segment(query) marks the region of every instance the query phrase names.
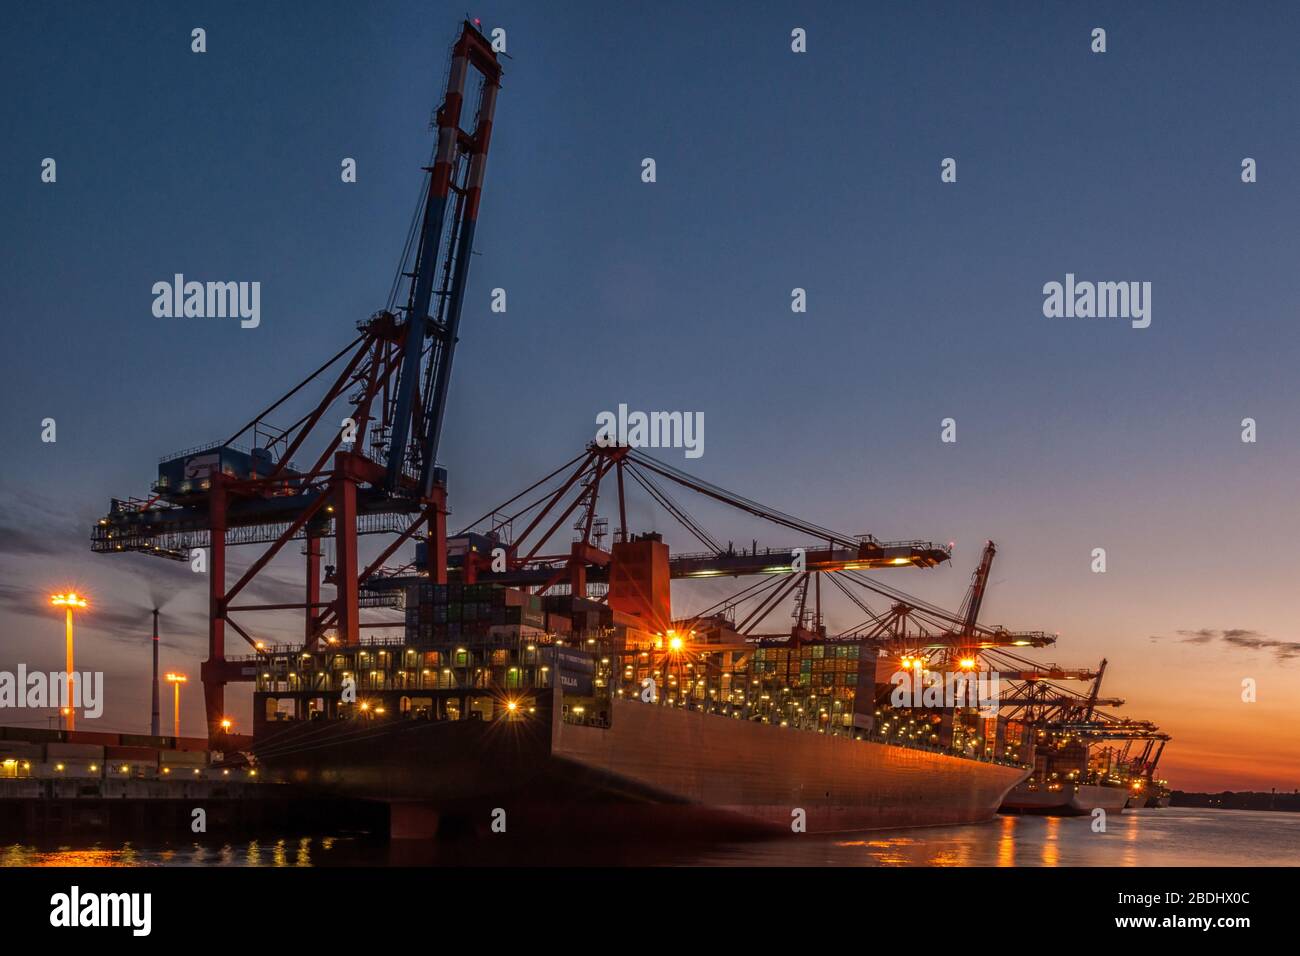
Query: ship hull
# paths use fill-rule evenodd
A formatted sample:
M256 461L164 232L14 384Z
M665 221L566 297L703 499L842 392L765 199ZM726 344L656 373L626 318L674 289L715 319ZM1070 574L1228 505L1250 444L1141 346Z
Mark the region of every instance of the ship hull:
M269 777L308 789L385 801L409 816L417 807L441 820L460 819L485 824L499 808L512 823L544 831L581 821L584 831L606 824L617 827L641 819L674 830L824 832L971 823L991 819L1009 791L1027 776L1028 770L952 756L615 699L607 727L572 724L544 714L508 721L393 721L385 724L317 723L269 728L253 746Z
M1065 785L1059 790L1032 789L1023 784L1016 787L1008 794L1001 807L1004 813L1026 813L1068 816L1088 815L1099 808L1109 812L1123 812L1130 796L1125 789L1085 784L1081 785Z

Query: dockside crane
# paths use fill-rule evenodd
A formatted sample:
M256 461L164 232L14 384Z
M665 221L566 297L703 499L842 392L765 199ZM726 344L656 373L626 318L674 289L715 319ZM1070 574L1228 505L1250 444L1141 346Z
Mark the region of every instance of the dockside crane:
M930 568L951 559L951 550L925 540L880 541L871 535L849 535L823 527L699 479L629 446L605 447L592 443L580 454L465 526L455 539L473 538L500 548L504 560L500 566L489 553L468 548L456 560L465 583L494 583L545 595L567 587L572 594L585 596L589 585L609 583L612 553L601 545L608 522L596 517L601 488L614 484L615 545L631 539L626 517L629 491L641 491L708 550L670 555L667 569L672 580L752 576L780 577L785 599L804 581L803 574L901 567ZM805 537L801 547L737 548L720 544L669 492L668 485L708 499ZM420 578L425 568L418 562L391 569L372 579L366 587L375 594L397 594ZM561 551L551 542L575 515L577 536Z
M392 495L431 500L439 483L436 462L448 397L453 355L457 340L492 131L495 102L502 72L492 48L468 22L455 48L444 101L437 112L438 140L424 199L424 208L403 327L403 354L397 378L384 488ZM476 126L471 134L461 128L468 71L472 65L482 76ZM449 201L454 208L447 249L443 252L443 233ZM439 278L437 309L429 310Z
M206 549L209 584L209 652L202 669L209 736L217 750L232 742L223 716L225 684L255 679L256 665L226 659L226 624L256 651L264 645L231 614L290 609L304 611L304 646L312 646L332 630L331 640L357 643L362 628L388 623L360 621L361 587L407 540L423 538L433 555L425 573L433 581L446 581L446 481L437 459L502 70L489 41L467 20L452 48L445 93L436 115L437 141L422 193L417 227L408 238L388 306L360 323L356 339L225 440L165 458L149 499L116 499L92 532L92 550L102 553L136 552L188 562L196 549ZM292 539L304 541L306 579L302 602L235 605L234 601ZM332 369L332 383L311 409L287 428L275 428L267 419ZM226 586L226 550L233 545L267 545L234 585ZM333 536L336 550L335 600L321 599L321 540ZM376 560L359 571L357 538L364 534L394 535ZM324 448L310 467L299 470L293 456L323 441ZM341 430L331 413L345 398L352 409ZM405 307L395 307L401 277L410 279ZM477 84L476 108L467 110L471 81Z
M1051 679L1021 679L1002 699L1001 713L1009 719L1013 719L1038 728L1047 728L1078 719L1079 715L1090 706L1121 707L1125 702L1123 698L1103 698L1077 693L1061 686ZM1015 681L1023 675L1008 675L1007 679ZM1077 679L1085 679L1086 672L1080 672Z
M1086 704L1083 710L1082 717L1083 722L1091 720L1099 699L1102 683L1108 662L1107 659L1102 659L1095 678Z
M864 638L876 642L884 651L914 660L920 658L939 667L957 665L969 670L977 666L981 655L997 649L1012 647L1047 647L1057 642L1055 636L1041 631L1011 631L999 625L979 624L979 616L987 590L989 576L996 551L995 543L988 540L958 611L953 612L915 598L865 575L847 574L829 579L857 605L869 618L840 636L844 638ZM887 611L879 613L851 593L847 585L855 585L891 599L892 603ZM1021 659L1026 666L1037 666Z
M959 656L972 655L976 652L976 626L986 591L989 575L996 552L996 547L993 541L987 541L977 568L973 573L970 587L960 609L961 619L960 629L955 636L957 640L955 651Z

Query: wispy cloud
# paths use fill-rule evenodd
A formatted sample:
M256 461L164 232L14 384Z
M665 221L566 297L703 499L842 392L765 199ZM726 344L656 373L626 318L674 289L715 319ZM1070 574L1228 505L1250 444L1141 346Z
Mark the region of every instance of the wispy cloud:
M4 491L0 493L0 557L40 557L66 553L71 549L87 549L89 540L89 526L81 527L75 518L58 511L38 500L21 498L12 492Z
M86 635L135 644L151 631L151 610L162 610L163 644L193 650L207 632L208 575L192 571L189 562L177 562L141 555L93 555L90 550L90 532L94 519L62 508L36 490L20 491L0 484L0 614L6 619L0 624L6 652L18 653L28 628L40 629L39 619L52 617L46 599L47 589L72 586L90 596L93 605L81 626ZM242 601L252 604L301 600L305 585L288 568L269 566L241 594ZM260 638L291 639L302 627L289 624L289 614L272 614L241 622ZM235 552L228 570L227 586L234 583L254 556ZM292 544L284 550L290 556L297 548Z
M1179 630L1177 633L1183 638L1182 643L1188 643L1203 644L1208 643L1219 636L1219 632L1211 629L1200 629L1195 631L1189 630Z
M1300 658L1300 642L1271 639L1265 634L1255 630L1243 628L1215 629L1211 628L1183 629L1175 631L1182 643L1203 645L1213 643L1244 650L1271 650L1279 661L1288 661L1292 659ZM1158 640L1159 636L1153 635L1152 640Z

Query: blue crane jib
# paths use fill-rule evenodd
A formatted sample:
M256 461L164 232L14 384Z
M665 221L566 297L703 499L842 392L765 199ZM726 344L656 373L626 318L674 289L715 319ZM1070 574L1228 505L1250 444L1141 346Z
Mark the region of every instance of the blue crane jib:
M394 401L385 486L390 495L407 493L403 477L414 477L417 497L428 498L436 481L435 466L447 400L452 360L458 333L485 170L501 68L488 41L468 22L453 49L445 100L437 112L438 136L433 166L429 167L421 227L405 314L405 342ZM473 133L461 129L469 68L480 73L479 103ZM450 206L451 226L443 230ZM436 291L438 305L430 309Z

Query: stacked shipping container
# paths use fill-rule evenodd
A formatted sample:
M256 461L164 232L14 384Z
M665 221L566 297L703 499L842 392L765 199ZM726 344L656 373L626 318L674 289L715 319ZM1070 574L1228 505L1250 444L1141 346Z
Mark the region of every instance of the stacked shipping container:
M547 626L540 596L492 584L429 584L410 585L406 590L406 640L420 643L455 641L474 643L498 642L541 635Z

